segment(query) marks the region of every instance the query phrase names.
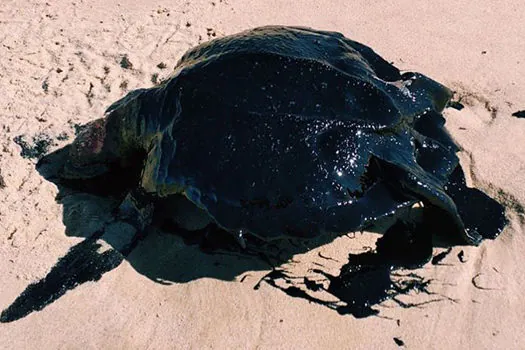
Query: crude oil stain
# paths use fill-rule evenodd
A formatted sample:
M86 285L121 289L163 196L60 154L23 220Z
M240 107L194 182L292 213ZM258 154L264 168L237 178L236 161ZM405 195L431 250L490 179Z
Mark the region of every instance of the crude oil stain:
M16 300L6 309L0 314L0 322L5 323L12 322L26 316L32 312L41 310L45 307L59 298L69 290L73 289L79 285L89 281L96 281L100 279L103 274L117 267L123 261L123 255L112 249L99 253L101 245L93 239L86 239L86 240L71 248L67 254L58 261L45 278L28 286Z
M525 118L525 110L520 110L522 111L518 111L512 114L512 116L519 118Z
M396 344L396 345L400 346L400 347L405 345L405 343L400 339L396 337L393 338L393 339Z
M451 248L449 247L447 250L435 255L432 259L431 262L433 265L437 265L451 252Z
M464 105L458 101L451 101L448 103L448 107L455 109L459 111L463 109L464 107Z
M27 141L24 135L17 136L12 140L21 147L21 151L20 155L24 158L29 159L36 159L40 158L47 153L50 147L53 143L53 141L47 134L41 133L32 137L32 141L30 142Z
M464 256L464 252L462 249L458 254L457 256L459 261L462 263L465 263L466 261L465 257Z

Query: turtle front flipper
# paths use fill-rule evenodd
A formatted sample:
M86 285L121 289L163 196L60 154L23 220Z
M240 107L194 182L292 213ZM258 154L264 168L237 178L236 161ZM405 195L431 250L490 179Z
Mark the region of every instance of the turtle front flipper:
M419 133L403 132L390 136L391 142L395 142L406 147L401 147L395 151L379 143L372 151L377 160L377 175L390 189L394 193L414 199L423 203L426 211L433 212L429 217L436 217L435 224L448 224L441 229L445 233L461 237L464 243L476 245L481 242L482 235L475 230L466 230L465 226L454 201L444 189L449 176L458 165L458 161L454 148L446 147Z
M132 226L122 230L122 234L119 234L114 237L107 237L111 240L107 242L121 252L125 257L132 250L139 238L145 234L145 231L152 221L154 210L154 201L142 188L136 188L128 193L123 201L118 208L116 224L126 226ZM114 245L111 238L117 239Z

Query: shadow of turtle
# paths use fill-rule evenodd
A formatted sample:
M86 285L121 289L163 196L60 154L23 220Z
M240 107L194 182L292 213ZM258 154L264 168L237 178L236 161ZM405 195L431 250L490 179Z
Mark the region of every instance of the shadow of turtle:
M209 277L227 281L231 281L246 271L265 270L288 260L294 255L299 254L328 243L338 235L322 235L310 240L292 239L284 239L271 242L265 242L252 236L246 237L247 248L243 249L231 235L217 228L211 232L183 230L163 217L155 215L152 225L148 228L147 232L125 256L128 261L138 272L155 281L182 283L205 277ZM44 157L37 165L37 169L44 178L57 186L58 192L55 200L63 206L63 220L66 235L85 238L102 237L107 244L115 249L119 248L119 231L107 232L108 223L114 222L118 208L128 191L136 186L140 173L140 169L127 168L121 171L117 169L108 173L105 177L92 180L64 180L57 175L64 163L68 150L67 146Z

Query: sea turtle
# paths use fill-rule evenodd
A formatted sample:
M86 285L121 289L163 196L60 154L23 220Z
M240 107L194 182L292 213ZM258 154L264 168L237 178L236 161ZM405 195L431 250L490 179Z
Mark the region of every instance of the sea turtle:
M207 233L213 241L227 241L220 233L229 232L242 247L248 234L246 253L264 253L265 241L281 237L314 237L324 232L343 233L362 228L381 218L407 212L417 203L423 205L423 221L397 219L376 244L376 252L350 256L339 277L322 272L330 281L326 291L347 304L346 309L337 308L340 313L351 313L360 317L371 314L370 306L386 298L392 286L390 274L393 261L398 266L419 265L432 254L432 231L444 230L470 244L477 244L482 237L496 237L506 222L503 207L479 190L467 187L456 153L458 148L444 128L445 120L441 113L452 97L449 89L421 74L399 71L368 47L346 38L342 34L297 27L269 26L254 29L208 42L188 51L179 61L171 78L152 88L135 90L109 107L105 116L84 126L73 143L57 153L63 165L57 180L54 170L47 175L62 184L82 184L81 188L126 188L116 216L62 257L45 278L30 285L0 316L0 322L11 322L42 308L82 282L101 279L102 274L118 266L152 221L152 216L171 217L181 232L199 237ZM286 281L285 292L335 308L332 302L320 302L293 286L285 273L275 269L263 279L275 286L277 278ZM311 290L323 289L319 284L304 277L304 284ZM55 164L50 155L36 166L46 174L45 164ZM104 241L114 249L104 249Z
M141 232L150 222L156 202L164 201L180 227L196 230L213 224L235 236L243 246L243 235L249 234L267 240L284 236L309 238L325 232L344 233L361 228L380 218L421 202L425 209L441 213L451 225L451 232L471 244L478 244L482 235L495 236L500 232L479 232L476 224L465 226L465 221L453 198L462 197L447 192L449 179L458 166L457 147L444 128L445 121L441 114L452 96L451 90L423 75L409 72L402 73L366 46L346 38L342 34L299 27L265 26L210 41L188 51L177 64L171 78L152 88L134 90L108 108L104 117L86 125L71 146L69 156L61 174L64 179L83 179L99 177L105 173L139 164L141 168L140 178L120 207L120 218L131 222Z

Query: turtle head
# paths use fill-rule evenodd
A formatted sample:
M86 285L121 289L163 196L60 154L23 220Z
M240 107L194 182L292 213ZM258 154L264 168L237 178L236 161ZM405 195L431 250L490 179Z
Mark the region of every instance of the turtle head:
M84 179L96 177L108 172L112 164L116 162L118 158L117 155L110 151L106 141L108 132L107 127L108 122L106 118L101 118L84 125L74 141L70 146L69 153L61 173L61 177L68 179Z
M111 105L107 110L104 118L95 120L83 126L70 148L68 157L62 171L61 177L68 179L87 179L101 176L116 168L126 168L133 165L134 161L139 160L138 154L142 152L141 134L144 133L140 110L144 97L144 89L130 91L125 97Z

